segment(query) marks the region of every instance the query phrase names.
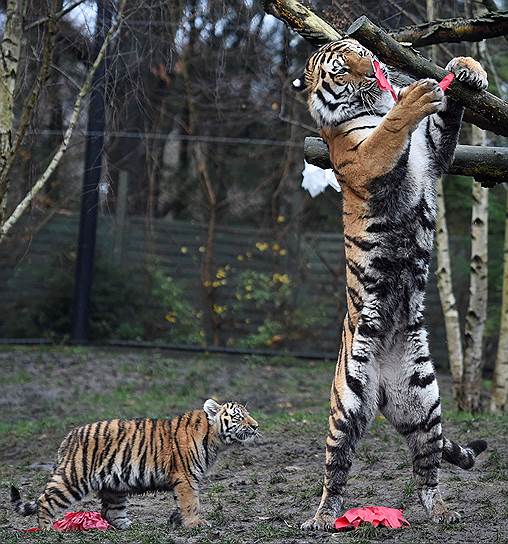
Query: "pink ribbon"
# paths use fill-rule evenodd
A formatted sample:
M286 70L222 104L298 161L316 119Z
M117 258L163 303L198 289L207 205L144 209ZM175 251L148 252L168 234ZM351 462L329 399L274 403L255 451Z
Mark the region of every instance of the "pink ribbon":
M387 79L382 70L380 64L377 60L373 60L373 65L378 87L384 91L389 91L393 97L394 101L398 101L398 97L393 88ZM439 83L440 88L444 91L447 89L456 76L452 73L448 73Z

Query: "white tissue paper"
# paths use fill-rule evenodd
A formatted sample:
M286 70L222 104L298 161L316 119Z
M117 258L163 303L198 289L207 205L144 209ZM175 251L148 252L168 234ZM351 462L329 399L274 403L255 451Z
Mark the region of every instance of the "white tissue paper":
M312 198L313 198L325 190L328 185L334 188L339 193L341 189L335 177L333 170L329 169L325 170L304 161L304 168L302 172L303 178L301 186L309 192Z

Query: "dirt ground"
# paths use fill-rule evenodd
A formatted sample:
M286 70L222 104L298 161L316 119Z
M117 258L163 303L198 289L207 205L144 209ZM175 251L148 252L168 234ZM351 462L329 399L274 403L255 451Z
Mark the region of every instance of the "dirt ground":
M458 524L436 526L425 519L414 492L410 464L404 440L379 416L359 446L349 482L345 508L374 504L402 508L412 527L402 530L363 528L346 534L302 533L298 525L313 513L319 501L329 385L333 372L334 362L228 357L186 356L164 352L84 349L3 348L0 352L0 542L203 543L302 543L344 542L354 544L377 542L412 543L508 543L507 419L459 414L449 408L449 380L442 375L440 382L446 408L444 418L446 435L463 443L479 437L488 440L490 446L470 472L444 464L442 475L442 492L450 505L464 516ZM74 425L111 417L155 416L168 417L200 406L207 397L246 402L264 434L261 442L249 447L232 447L225 451L201 493L204 515L213 527L190 531L169 529L166 522L173 500L166 494L132 497L129 506L134 525L126 532L58 534L22 533L20 529L35 526L35 518L21 518L9 510L8 489L11 482L21 487L24 498L34 498L42 489L60 441ZM100 506L92 495L74 509L95 511Z

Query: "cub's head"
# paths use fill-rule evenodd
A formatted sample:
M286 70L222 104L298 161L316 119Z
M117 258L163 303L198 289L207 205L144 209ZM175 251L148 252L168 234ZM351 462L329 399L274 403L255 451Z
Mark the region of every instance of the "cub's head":
M310 113L317 123L319 127L336 126L361 112L384 113L393 103L389 93L384 93L378 88L372 62L377 59L371 52L354 39L344 39L325 44L311 56L307 62L303 78L296 79L293 83L293 87L297 90L308 92L308 102ZM385 67L380 63L384 73L388 78L388 73Z
M219 437L224 443L229 444L233 442L237 442L246 443L251 442L259 435L257 422L250 416L246 408L241 404L234 402L228 402L221 405L212 399L208 399L204 404L203 408L211 425L215 426L218 432Z

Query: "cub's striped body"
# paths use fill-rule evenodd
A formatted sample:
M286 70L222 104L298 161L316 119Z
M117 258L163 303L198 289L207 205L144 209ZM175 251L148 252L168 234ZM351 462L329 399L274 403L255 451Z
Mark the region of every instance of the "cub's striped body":
M344 234L346 261L347 311L343 326L340 352L332 386L329 431L326 441L326 468L322 499L316 515L303 526L308 529L330 529L341 508L343 492L356 444L379 409L407 440L412 455L414 476L421 502L432 519L452 521L459 517L446 509L438 491L438 472L442 458L464 468L473 467L475 457L487 446L482 440L463 448L443 437L441 427L441 404L423 322L424 296L432 250L436 211L435 182L448 169L458 138L463 110L460 105L446 98L435 80L421 80L399 90L398 102L377 87L372 64L375 57L353 39L326 44L308 60L304 80L296 86L307 89L309 109L328 145L332 164L343 193ZM448 66L458 78L478 88L486 88L486 74L477 62L469 58L456 58Z
M199 503L199 485L216 460L219 452L225 445L234 442L249 442L257 436L257 423L239 403L227 403L221 406L210 398L204 405L203 410L195 410L173 419L147 419L102 421L77 428L70 432L59 448L55 470L43 493L37 500L23 504L18 489L11 487L11 501L16 512L24 516L37 513L40 528L49 529L57 512L68 507L92 491L97 492L102 502L102 515L115 527L121 529L129 528L131 521L127 518L126 503L129 495L154 491L173 491L177 507L170 519L173 523L191 527L207 523L198 517Z

